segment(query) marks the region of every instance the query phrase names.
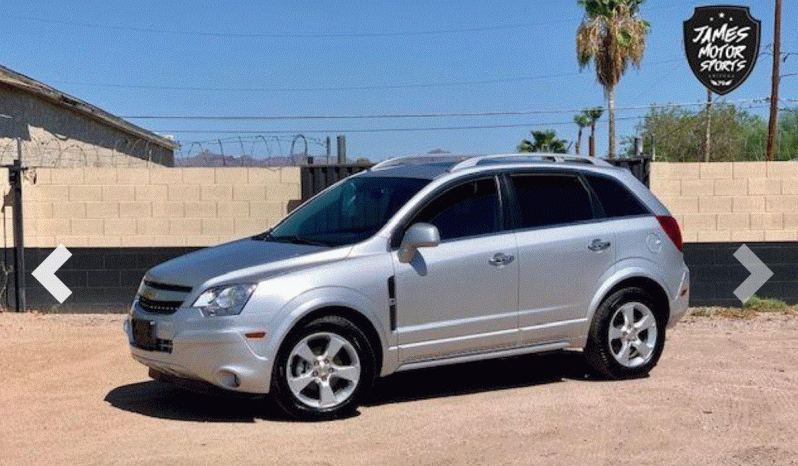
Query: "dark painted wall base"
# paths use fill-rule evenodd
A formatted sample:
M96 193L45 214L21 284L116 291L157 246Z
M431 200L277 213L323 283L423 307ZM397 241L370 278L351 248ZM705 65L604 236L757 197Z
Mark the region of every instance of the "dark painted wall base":
M149 247L145 248L71 248L72 256L56 274L74 293L61 305L29 274L52 252L53 248L26 248L27 296L28 309L46 312L78 312L125 313L146 270L161 262L201 248L197 247ZM749 276L748 272L732 255L744 243L687 243L685 247L685 260L691 271L691 306L740 306L740 302L732 292ZM748 246L775 274L757 293L758 296L781 299L791 304L798 303L798 242L747 242ZM12 309L14 304L13 277L10 276L4 304L7 309ZM8 270L13 263L13 249L4 249L3 260Z
M751 273L732 255L742 244L746 244L775 274L755 294L760 297L781 299L789 304L798 303L798 242L737 242L735 243L689 243L684 245L685 261L691 271L691 296L690 305L695 306L738 306L742 305L733 292Z
M69 248L72 255L56 274L73 292L61 305L29 274L52 252L53 248L25 248L27 309L48 312L109 313L126 313L144 274L148 269L162 262L201 248L197 247L91 248ZM13 276L10 276L7 296L3 303L5 307L13 309L15 300L14 295ZM9 268L13 265L13 249L6 249L2 258Z

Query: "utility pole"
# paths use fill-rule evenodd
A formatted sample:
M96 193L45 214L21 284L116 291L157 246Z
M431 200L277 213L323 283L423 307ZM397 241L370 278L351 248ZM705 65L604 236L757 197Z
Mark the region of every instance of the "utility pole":
M326 163L328 164L330 163L331 149L331 140L329 136L327 136L325 141L326 145Z
M766 160L771 161L774 159L774 153L775 137L777 129L778 111L778 92L780 77L780 35L781 13L781 0L775 0L774 25L773 59L772 78L772 89L770 101L770 110L766 156Z
M346 144L345 135L337 135L337 161L340 165L346 163Z
M712 101L712 91L709 89L707 89L707 105L706 109L707 113L706 118L706 129L704 151L705 156L704 159L705 162L710 162L711 155L711 131Z
M17 312L26 312L26 298L24 246L22 190L23 173L25 169L22 166L22 148L21 139L17 136L17 144L18 156L8 168L9 181L12 187L13 195L13 233L15 250L14 259L15 287L15 304Z

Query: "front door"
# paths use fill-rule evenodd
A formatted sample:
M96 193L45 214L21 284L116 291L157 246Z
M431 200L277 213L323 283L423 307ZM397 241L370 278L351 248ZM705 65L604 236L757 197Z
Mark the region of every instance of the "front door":
M402 363L454 356L516 346L517 341L518 267L516 240L513 233L503 231L502 205L496 178L491 176L458 184L437 195L416 214L408 224L424 222L437 226L441 237L441 245L419 249L410 263L401 263L394 251L393 256L396 278L397 336Z

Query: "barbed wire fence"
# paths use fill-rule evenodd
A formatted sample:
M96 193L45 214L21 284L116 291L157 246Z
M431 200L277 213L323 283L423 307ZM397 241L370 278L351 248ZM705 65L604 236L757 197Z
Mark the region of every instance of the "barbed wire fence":
M166 164L170 159L168 151L152 142L141 139L120 138L115 140L102 140L87 142L67 140L52 136L34 136L29 139L0 138L0 164L9 164L21 156L23 166L28 167L70 168L89 167L125 167L134 168Z
M89 167L104 168L140 168L169 165L180 166L293 166L308 163L308 156L319 161L329 161L328 140L315 137L306 137L300 134L291 138L265 134L257 134L196 141L179 142L171 157L168 151L152 142L141 139L132 140L123 138L107 141L102 140L89 143L69 140L65 141L53 135L33 137L18 142L16 138L0 138L0 164L10 164L21 155L25 167L71 168Z
M179 149L175 152L175 166L217 166L260 167L295 166L306 164L311 160L330 162L329 138L325 139L297 134L292 137L264 134L251 134L196 141L182 142Z

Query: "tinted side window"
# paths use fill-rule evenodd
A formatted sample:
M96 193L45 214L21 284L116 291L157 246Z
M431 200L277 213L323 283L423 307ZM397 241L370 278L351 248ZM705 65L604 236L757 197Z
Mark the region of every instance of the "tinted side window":
M520 228L528 228L568 224L592 219L593 215L589 193L577 177L569 175L544 175L517 175L511 177L520 210Z
M418 213L410 223L426 222L436 226L439 230L441 241L445 240L479 235L498 231L500 223L500 203L495 179L491 178L469 182L452 188L440 195Z
M648 209L623 185L616 180L608 177L593 175L585 175L589 183L596 194L608 218L642 215L650 214Z
M270 232L269 239L289 241L296 237L333 246L356 243L372 236L413 196L427 184L429 180L406 178L378 177L351 177L333 188L324 192L312 201L294 212Z

